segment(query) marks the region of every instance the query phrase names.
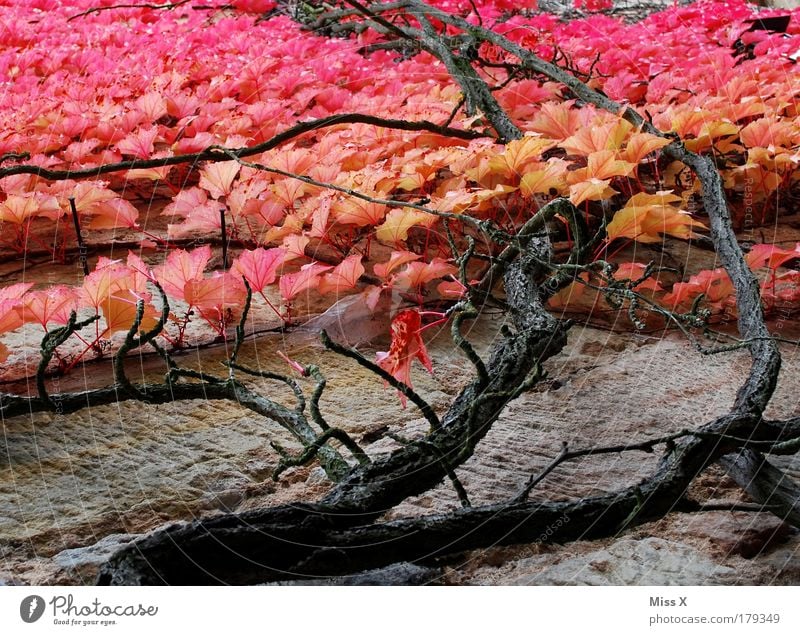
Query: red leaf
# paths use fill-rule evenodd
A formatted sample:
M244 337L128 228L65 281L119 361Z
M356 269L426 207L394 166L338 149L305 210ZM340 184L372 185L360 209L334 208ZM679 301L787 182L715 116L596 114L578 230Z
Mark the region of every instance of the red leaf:
M396 315L391 324L391 343L389 352L378 352L376 358L378 365L398 380L412 388L410 371L413 359L418 359L429 372L433 372L432 363L420 334L421 326L421 316L416 310L403 310ZM399 393L402 404L406 405L406 399L403 394Z
M629 280L633 282L639 280L643 276L646 269L646 265L636 262L621 263L613 275L614 279L619 280ZM657 280L657 276L652 276L633 287L637 291L647 290L656 291L663 291L663 288Z
M754 245L746 255L745 259L750 268L755 270L765 266L774 271L785 263L796 258L800 258L800 244L799 242L793 250L783 249L774 245L763 243Z

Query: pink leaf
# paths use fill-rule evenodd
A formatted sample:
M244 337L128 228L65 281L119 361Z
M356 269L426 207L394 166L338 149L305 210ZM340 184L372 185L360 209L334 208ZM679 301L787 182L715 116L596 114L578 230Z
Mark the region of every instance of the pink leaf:
M0 289L0 333L8 332L17 328L23 324L23 318L20 310L23 305L23 297L33 284L30 283L19 283Z
M173 202L167 205L162 212L162 215L174 215L181 216L185 218L190 216L195 208L207 205L208 199L206 191L198 187L193 187L188 189L182 190L173 198Z
M438 257L433 259L430 263L416 262L411 262L407 266L395 279L395 286L402 289L414 289L422 286L432 280L457 273L458 269L453 265L448 263L443 259Z
M74 288L63 285L58 285L47 289L32 291L28 293L24 300L23 313L23 319L27 322L34 321L40 324L46 329L48 323L55 323L63 326L68 322L71 312L78 309L78 293Z
M376 275L385 280L396 269L403 265L421 259L420 255L407 251L393 251L388 262L384 263L378 263L373 266L373 270Z
M164 265L155 268L154 272L156 277L167 295L176 299L185 300L185 286L189 281L202 279L204 270L211 256L211 247L206 245L189 252L182 250L177 250L170 253Z
M268 249L259 248L243 251L233 263L233 268L245 277L254 292L261 292L268 285L274 283L277 276L277 272L283 263L287 252L282 248L274 248Z
M140 129L136 132L129 135L117 143L117 150L124 155L132 156L141 159L147 159L152 155L154 148L154 141L158 134L158 130L155 126L148 129Z
M111 229L120 227L124 227L132 229L138 227L138 210L132 204L122 198L117 198L106 202L99 203L91 207L87 213L92 215L91 220L87 226L92 229Z
M197 307L204 315L212 311L219 313L229 308L241 308L245 300L246 292L240 276L227 272L218 272L207 278L189 279L185 285L185 299L190 306Z
M286 302L290 302L298 295L303 292L317 287L321 279L321 274L333 268L333 267L316 263L310 263L303 266L298 272L290 274L286 274L281 277L279 285L281 295Z

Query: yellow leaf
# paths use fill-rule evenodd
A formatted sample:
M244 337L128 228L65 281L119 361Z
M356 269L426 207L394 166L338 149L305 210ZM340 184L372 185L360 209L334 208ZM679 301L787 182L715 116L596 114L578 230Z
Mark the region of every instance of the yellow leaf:
M384 221L376 230L376 236L380 241L393 244L404 241L408 238L408 232L411 227L421 225L429 225L436 221L436 217L421 211L406 209L393 209L387 215Z
M604 124L580 128L576 133L558 145L572 155L587 156L595 152L603 150L618 150L634 126L622 118Z
M567 171L567 162L561 159L551 159L543 169L539 169L528 172L522 177L520 184L520 191L524 197L529 197L534 193L548 194L552 188L560 192L566 188L565 176Z
M704 225L671 204L681 202L681 198L668 191L662 191L655 194L640 193L630 198L625 207L617 212L607 227L607 240L610 242L617 238L628 238L643 243L662 241L661 233L685 239L692 236L694 227L704 227Z
M604 200L612 197L618 192L609 186L610 181L592 178L587 180L576 183L570 186L570 192L569 196L570 200L575 206L587 200L595 200L593 201Z
M517 140L513 140L507 143L503 152L490 158L488 164L489 170L509 178L520 175L529 164L538 161L542 153L554 146L554 141L538 136L529 135Z
M632 135L629 139L624 150L621 155L627 161L638 164L644 160L647 156L671 143L671 140L647 133L640 132Z

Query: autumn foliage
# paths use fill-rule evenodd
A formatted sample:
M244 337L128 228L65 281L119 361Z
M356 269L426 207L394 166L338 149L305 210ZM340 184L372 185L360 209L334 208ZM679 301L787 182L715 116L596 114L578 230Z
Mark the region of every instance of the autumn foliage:
M160 285L174 311L161 339L169 347L182 347L188 322L206 323L214 335L224 339L240 317L248 292L288 324L311 295L337 300L343 294L360 294L372 310L389 294L402 299L392 323L392 348L379 356L379 365L407 384L413 358L429 369L419 311L429 303L448 304L465 293L446 232L468 232L457 216L465 214L513 231L555 195L570 198L593 228L606 227L603 245L593 256L620 265L615 274L667 309L688 310L699 298L710 311L735 313L732 286L722 268L641 280L646 264L629 246L692 240L706 232L697 183L660 153L671 140L639 130L620 117L580 103L557 84L534 77L509 78L513 56L485 43L478 54L495 64L481 70L499 102L525 134L522 139L499 144L480 115L468 116L460 108L461 92L441 63L426 52L405 56L373 46L382 38L368 29L350 37L323 37L305 29L271 1L240 0L221 10L120 8L77 15L114 4L108 0L5 0L0 13L0 245L8 259L44 249L55 262L73 259L79 232L88 244L108 244L121 236L140 245L121 257L92 259L92 273L68 284L46 285L41 268L31 267L24 280L0 289L0 334L64 326L72 313L102 316L84 350L61 366L101 353L132 326L139 302L145 303L142 331L155 323L161 310ZM800 13L794 12L785 33L749 29L755 8L743 2L704 2L670 9L633 25L599 13L568 23L536 10L535 2L434 2L494 29L548 59L567 60L573 71L615 100L632 106L694 151L713 155L722 173L733 217L741 230L769 222L782 215L797 186L800 140L796 54L800 46ZM473 139L360 124L327 125L245 160L122 170L91 177L54 180L12 170L19 164L72 172L128 160L172 157L217 148L239 149L262 143L299 122L356 112L394 120L425 120L476 133ZM800 246L755 244L747 263L762 274L766 308L795 311L800 305ZM551 299L553 310L586 310L587 279L583 277ZM222 243L230 246L228 263L217 259ZM595 12L611 3L575 3ZM0 343L0 360L12 353ZM446 221L429 211L456 215Z

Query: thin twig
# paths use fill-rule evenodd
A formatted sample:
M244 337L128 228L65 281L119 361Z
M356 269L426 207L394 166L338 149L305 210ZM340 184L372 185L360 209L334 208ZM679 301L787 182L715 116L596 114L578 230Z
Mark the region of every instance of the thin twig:
M363 367L371 371L401 393L415 404L430 425L432 430L437 430L441 429L441 423L430 404L426 401L411 387L396 378L379 366L366 358L357 350L344 346L333 341L325 330L321 330L320 339L326 348L336 353L354 360Z
M486 133L443 126L427 121L412 121L389 119L358 113L345 113L299 123L257 145L226 150L241 158L257 155L277 147L301 135L328 127L345 124L360 123L386 128L414 132L431 132L445 136L467 140L489 137ZM50 181L89 178L96 178L101 175L127 170L156 168L184 164L196 164L203 161L218 162L231 159L211 150L219 146L211 146L199 152L155 159L137 159L99 165L95 167L76 170L53 170L37 165L23 164L0 168L0 178L18 174L32 174Z

